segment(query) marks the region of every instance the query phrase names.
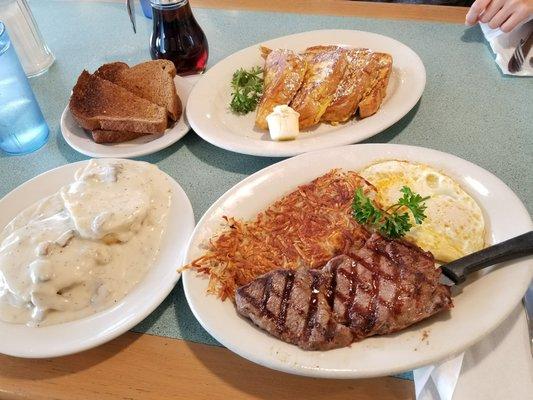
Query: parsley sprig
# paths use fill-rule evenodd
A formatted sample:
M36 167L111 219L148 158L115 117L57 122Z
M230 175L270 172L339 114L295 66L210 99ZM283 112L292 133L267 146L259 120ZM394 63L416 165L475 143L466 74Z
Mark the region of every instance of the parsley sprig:
M245 114L254 110L255 110L263 92L263 80L262 76L263 70L259 67L254 67L248 71L242 68L234 72L231 83L233 91L230 106L233 111L240 114Z
M418 194L413 192L409 187L405 186L401 189L403 196L394 204L383 211L378 208L374 204L363 192L361 188L357 189L354 196L352 206L352 214L357 222L375 227L383 235L393 238L398 238L404 236L413 226L408 212L400 212L404 210L410 211L416 224L421 224L426 217L424 213L427 207L424 202L430 197L423 197Z

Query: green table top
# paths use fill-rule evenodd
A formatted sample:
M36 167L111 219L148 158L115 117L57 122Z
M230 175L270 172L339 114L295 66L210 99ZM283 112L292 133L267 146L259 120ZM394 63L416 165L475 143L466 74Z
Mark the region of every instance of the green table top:
M390 36L406 44L419 54L427 69L427 85L421 100L400 122L365 142L387 142L423 146L454 154L479 165L495 174L510 186L524 202L530 214L533 208L533 79L502 76L493 60L493 56L478 27L467 28L463 25L274 13L196 9L195 16L207 35L210 49L209 66L234 52L264 40L294 33L318 29L354 29L370 31ZM92 71L105 62L120 60L132 64L149 59L148 44L152 21L144 18L137 6L137 34L133 34L124 5L116 3L64 2L34 1L30 4L45 39L56 57L56 62L45 75L30 80L51 131L49 142L37 152L22 156L8 156L0 153L0 197L28 179L57 166L87 158L69 147L60 134L60 117L78 75L85 68ZM189 196L197 220L220 195L245 177L279 160L242 155L219 149L204 141L191 131L186 137L168 148L140 159L154 163L177 180ZM136 331L212 344L217 344L200 326L189 310L180 282L169 297L145 320L136 327Z

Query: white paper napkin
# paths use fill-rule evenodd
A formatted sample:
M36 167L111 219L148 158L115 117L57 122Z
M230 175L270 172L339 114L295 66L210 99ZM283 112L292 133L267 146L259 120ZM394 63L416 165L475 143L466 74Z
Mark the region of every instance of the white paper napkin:
M486 24L480 23L481 28L496 57L495 61L503 73L508 75L525 76L533 76L533 67L530 66L528 58L533 57L533 49L529 51L529 54L525 56L525 61L521 70L516 73L510 73L508 70L508 64L521 38L526 38L529 33L533 31L533 20L530 20L509 33L505 33L498 29L492 29Z
M461 371L463 361L464 353L461 353L460 355L439 364L423 367L413 371L416 399L419 400L451 400Z

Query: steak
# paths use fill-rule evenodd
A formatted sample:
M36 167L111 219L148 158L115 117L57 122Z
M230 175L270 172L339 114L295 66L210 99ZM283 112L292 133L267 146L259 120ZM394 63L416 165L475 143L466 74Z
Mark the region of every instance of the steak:
M340 255L333 258L321 269L276 270L265 274L237 290L236 305L238 312L277 338L307 350L325 350L342 347L370 336L395 332L426 318L438 312L452 307L449 287L439 284L440 270L435 268L433 256L406 242L386 239L374 233L361 248L348 255Z
M328 289L325 285L327 281L319 270L301 268L295 271L286 269L272 271L239 288L236 295L237 312L249 318L257 325L268 332L286 342L294 344L306 350L325 350L347 346L354 340L349 328L337 322L332 316L332 311L326 295Z

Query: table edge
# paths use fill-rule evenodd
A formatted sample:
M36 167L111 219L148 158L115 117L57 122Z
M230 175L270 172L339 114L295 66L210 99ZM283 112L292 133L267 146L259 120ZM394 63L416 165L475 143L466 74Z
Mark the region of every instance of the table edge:
M370 18L402 20L411 20L433 22L458 23L464 23L468 7L430 5L418 4L387 3L340 0L270 0L266 2L255 0L191 0L191 6L199 8L272 12L281 12L307 14Z
M93 398L104 400L119 398L139 399L192 398L199 400L234 399L297 398L303 395L310 399L327 398L333 400L340 400L348 397L355 400L368 400L378 398L385 400L408 400L414 397L414 387L411 381L392 377L352 380L341 380L306 378L271 370L252 363L238 356L225 348L153 335L127 332L112 341L87 351L69 356L50 359L24 359L0 355L0 399L28 399L37 400L49 398L71 400Z

